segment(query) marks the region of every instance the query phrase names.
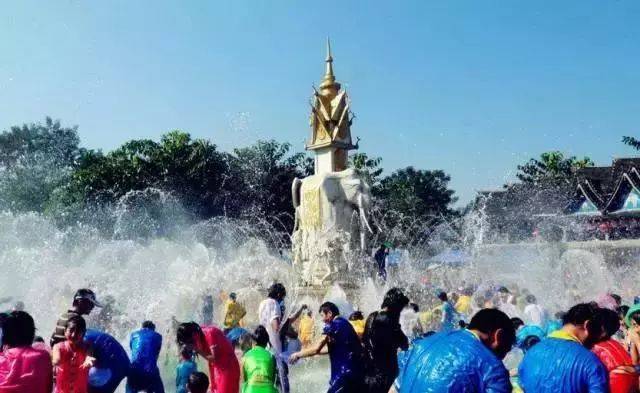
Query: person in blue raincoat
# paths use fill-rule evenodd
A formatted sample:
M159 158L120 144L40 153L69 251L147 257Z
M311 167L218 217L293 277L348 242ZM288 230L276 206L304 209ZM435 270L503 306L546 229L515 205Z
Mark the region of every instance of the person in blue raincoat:
M562 321L563 315L564 317L564 312L558 312L554 315L555 319L550 319L547 323L546 330L546 334L548 335L556 331L561 329L563 325Z
M155 331L155 324L149 320L142 323L142 328L132 333L130 338L131 360L131 366L127 380L127 393L134 393L142 391L149 393L164 393L164 388L157 363L162 344L162 336Z
M401 393L421 393L426 392L451 393L466 392L489 393L510 393L512 389L508 372L501 360L512 347L515 340L515 330L509 317L498 309L482 309L472 318L467 329L440 333L416 341L411 349L400 359L401 370L394 384L395 391Z
M547 336L546 332L542 328L537 325L526 325L521 328L517 330L516 337L516 345L521 349L527 337L532 336L538 337L541 340Z
M562 329L552 333L526 353L519 369L519 378L520 384L525 392L536 393L609 393L608 374L604 366L589 349L602 335L603 329L596 319L598 308L591 304L577 304L564 315Z
M90 349L90 353L96 360L89 374L89 393L113 393L117 388L124 378L128 375L130 364L128 356L125 350L114 337L106 333L92 329L88 329L85 335L84 340Z

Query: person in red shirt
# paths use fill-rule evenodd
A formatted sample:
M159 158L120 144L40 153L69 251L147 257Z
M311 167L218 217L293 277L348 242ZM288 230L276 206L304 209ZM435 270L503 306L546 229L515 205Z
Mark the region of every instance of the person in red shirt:
M76 315L69 319L65 332L65 341L55 344L53 348L52 358L56 376L56 384L55 393L87 393L88 389L88 378L89 370L93 364L93 358L89 357L87 349L83 341L86 330L86 322L82 317Z
M238 393L240 386L240 366L231 343L225 336L221 330L213 326L208 326L200 327L196 322L187 322L179 325L176 336L178 345L185 346L194 350L207 360L210 372L211 380L211 393Z
M35 326L33 318L27 313L23 311L13 311L7 316L2 325L3 334L2 339L3 347L0 353L0 393L50 393L52 388L52 365L49 353L45 350L32 347L35 334Z
M618 314L612 310L602 308L598 310L596 318L603 327L603 338L593 346L592 351L604 365L609 373L610 393L633 393L638 392L638 376L633 368L633 363L630 355L620 343L612 338L617 333L620 328L620 320Z

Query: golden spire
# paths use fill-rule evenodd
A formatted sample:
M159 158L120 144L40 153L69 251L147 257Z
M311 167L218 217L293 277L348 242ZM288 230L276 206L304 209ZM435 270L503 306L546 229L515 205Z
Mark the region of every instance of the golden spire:
M333 59L331 53L331 47L329 37L327 37L327 56L325 61L326 63L326 71L323 80L319 86L321 90L328 89L335 87L336 93L340 88L340 84L336 82L333 70Z

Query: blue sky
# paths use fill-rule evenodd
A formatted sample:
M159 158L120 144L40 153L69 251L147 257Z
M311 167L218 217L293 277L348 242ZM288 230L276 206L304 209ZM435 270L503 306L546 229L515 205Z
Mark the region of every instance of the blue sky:
M517 164L542 152L555 149L579 156L588 155L603 166L615 157L635 154L619 141L623 135L640 135L640 2L588 0L564 1L420 1L412 2L338 1L308 2L286 1L27 1L5 3L0 20L0 130L15 124L42 120L47 114L70 125L78 125L84 146L109 150L132 138L158 138L163 132L178 128L209 139L225 150L268 138L289 142L301 150L308 133L308 101L312 86L322 79L326 35L332 38L336 76L349 91L357 118L352 131L361 139L361 150L381 158L387 171L410 165L425 169L443 169L452 175L452 185L464 203L479 189L495 188L512 179Z

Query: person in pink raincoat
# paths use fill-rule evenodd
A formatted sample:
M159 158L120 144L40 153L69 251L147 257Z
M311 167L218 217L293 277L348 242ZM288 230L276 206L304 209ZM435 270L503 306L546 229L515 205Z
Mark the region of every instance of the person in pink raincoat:
M32 344L35 334L35 325L32 317L24 311L13 311L7 317L2 325L3 336L2 337L3 347L0 353L0 393L51 393L53 381L51 357L46 350L33 348Z

